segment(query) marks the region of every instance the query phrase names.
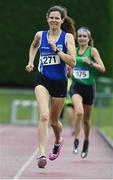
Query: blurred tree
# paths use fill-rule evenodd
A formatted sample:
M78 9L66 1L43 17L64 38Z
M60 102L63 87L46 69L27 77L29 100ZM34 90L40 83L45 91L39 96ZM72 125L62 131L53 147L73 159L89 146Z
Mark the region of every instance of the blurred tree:
M113 1L111 0L108 1L104 0L96 0L93 2L90 0L85 1L83 0L69 0L71 1L63 0L44 0L40 1L34 0L35 1L27 0L18 0L20 1L13 0L7 1L9 0L0 0L0 17L1 21L0 26L0 42L1 40L0 47L1 51L0 52L0 85L21 86L32 86L34 82L35 76L37 70L38 58L38 53L35 61L36 67L35 65L35 70L33 73L29 74L24 70L28 60L29 47L34 36L37 31L47 29L46 17L46 13L49 8L55 4L67 7L68 15L72 17L75 21L76 29L81 26L85 26L90 28L95 42L95 46L99 49L99 51L107 69L106 76L113 77L113 70L112 72L113 62L112 63L113 56L112 52L113 48L113 23L112 19L113 15Z

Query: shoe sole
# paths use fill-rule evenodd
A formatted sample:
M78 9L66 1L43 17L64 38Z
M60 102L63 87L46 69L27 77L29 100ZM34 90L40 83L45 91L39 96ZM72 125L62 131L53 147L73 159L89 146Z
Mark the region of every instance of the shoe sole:
M73 152L72 150L73 154L79 154L79 150L76 150L76 152L73 148Z
M37 164L39 168L45 168L45 167L47 163L47 162L46 158L40 158L39 160L38 158L38 163Z
M83 159L87 157L88 156L88 152L84 153L83 151L81 154L81 158L83 158Z

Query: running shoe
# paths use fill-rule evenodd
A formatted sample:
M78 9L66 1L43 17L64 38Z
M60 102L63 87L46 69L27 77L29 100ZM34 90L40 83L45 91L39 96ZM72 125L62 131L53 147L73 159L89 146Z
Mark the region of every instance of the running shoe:
M84 158L88 155L88 150L89 142L86 138L86 140L84 140L83 148L81 153L81 157Z
M54 144L54 148L52 150L49 155L49 159L51 160L55 160L60 154L62 145L63 143L63 139L61 137L60 144Z
M47 163L46 156L40 156L40 157L36 159L38 160L37 164L39 168L45 168L45 167Z
M79 144L79 139L76 138L74 141L73 152L74 154L78 154L79 152L78 148Z

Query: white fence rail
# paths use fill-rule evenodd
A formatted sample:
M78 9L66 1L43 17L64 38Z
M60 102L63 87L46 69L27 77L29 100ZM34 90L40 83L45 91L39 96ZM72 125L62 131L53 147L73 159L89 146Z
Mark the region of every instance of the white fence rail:
M36 101L28 100L21 100L15 99L17 100L13 100L11 107L11 113L10 122L11 124L22 125L34 125L36 124L37 126L38 122L38 114L37 107L37 103ZM31 119L18 119L17 114L17 113L19 109L19 108L23 108L24 111L26 111L26 108L31 108Z

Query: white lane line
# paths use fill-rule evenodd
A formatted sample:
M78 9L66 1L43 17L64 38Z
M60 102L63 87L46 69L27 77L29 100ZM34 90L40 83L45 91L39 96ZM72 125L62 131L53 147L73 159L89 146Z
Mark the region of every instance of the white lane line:
M15 180L19 179L22 174L31 162L33 160L37 153L37 149L36 149L31 156L22 167L16 174L13 178L13 180Z

